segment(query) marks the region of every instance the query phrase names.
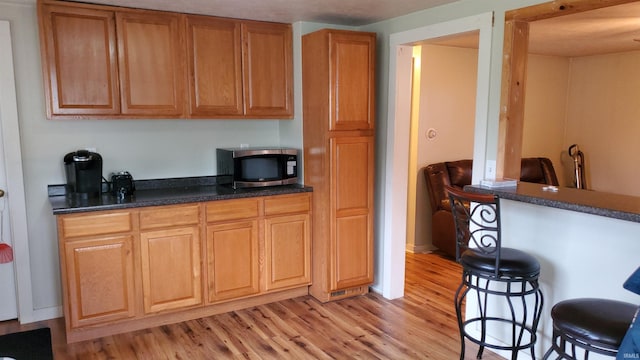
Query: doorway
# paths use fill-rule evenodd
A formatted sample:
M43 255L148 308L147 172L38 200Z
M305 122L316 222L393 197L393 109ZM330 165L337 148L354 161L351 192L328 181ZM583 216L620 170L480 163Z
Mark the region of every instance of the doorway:
M478 30L471 32L425 41L413 46L414 60L413 100L410 133L407 226L407 252L422 253L437 249L432 244L432 211L424 173L425 167L430 164L472 158L473 152L478 52Z
M31 322L33 315L33 304L32 300L25 198L21 153L17 104L10 28L8 21L0 21L0 88L0 189L5 190L5 196L0 199L0 204L2 225L2 241L11 245L13 254L13 261L0 265L5 267L0 269L3 273L0 283L0 291L3 295L0 307L0 319L4 320L16 318L22 323Z
M425 41L463 33L478 31L478 75L477 79L473 151L473 159L475 164L485 164L485 155L488 111L489 107L489 72L482 69L490 69L492 26L493 14L490 12L390 35L389 102L386 146L384 200L386 210L383 216L382 244L379 250L382 275L382 295L388 298L398 298L404 295L404 272L407 222L407 202L409 158L409 150L411 106L411 86L413 45ZM481 179L484 174L484 166L475 166L473 170L473 179Z

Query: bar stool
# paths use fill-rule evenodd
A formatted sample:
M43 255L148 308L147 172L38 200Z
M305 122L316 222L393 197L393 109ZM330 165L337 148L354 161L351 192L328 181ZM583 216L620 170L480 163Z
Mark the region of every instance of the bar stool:
M548 359L555 351L557 355L556 359L568 359L575 360L580 352L575 351L582 348L583 359L587 359L590 352L616 357L621 343L631 323L638 308L637 305L615 300L587 298L579 298L559 302L552 308L551 315L553 322L553 343L542 359Z
M461 340L461 351L460 360L464 359L466 338L480 346L476 358L481 359L485 347L500 350L507 350L511 352L511 359L516 359L520 350L530 349L531 357L535 359L534 345L537 339L537 329L543 305L543 296L538 283L540 265L536 258L525 252L511 248L502 247L501 236L499 199L493 195L469 193L452 187L446 186L454 219L456 234L456 260L462 265L462 281L455 295L455 306ZM488 339L488 327L507 324L511 343L506 345ZM469 291L475 293L478 303L478 316L463 320L462 308ZM470 333L471 327L477 327L480 336ZM507 302L506 313L501 303ZM527 303L528 298L533 302L532 307Z

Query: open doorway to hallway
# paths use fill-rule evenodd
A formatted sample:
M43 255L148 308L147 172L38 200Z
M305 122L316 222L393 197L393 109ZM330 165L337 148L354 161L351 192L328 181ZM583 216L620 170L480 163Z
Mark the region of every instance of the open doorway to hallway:
M413 46L413 71L410 137L409 144L409 170L407 197L407 235L406 250L413 253L422 253L436 249L432 244L432 211L424 175L424 168L429 164L462 159L471 159L473 155L473 147L476 98L479 30L434 39L430 39Z
M485 164L486 137L488 124L490 74L486 69L490 69L493 28L493 13L485 13L477 15L436 24L390 35L389 84L387 126L383 182L384 190L383 231L378 253L377 261L381 266L381 293L388 298L396 298L404 296L404 286L409 178L409 150L411 107L411 87L413 52L413 47L427 41L464 33L478 31L478 45L477 68L486 70L477 72L476 95L473 130L473 159L476 164ZM481 179L484 175L484 166L476 166L473 170L473 179Z

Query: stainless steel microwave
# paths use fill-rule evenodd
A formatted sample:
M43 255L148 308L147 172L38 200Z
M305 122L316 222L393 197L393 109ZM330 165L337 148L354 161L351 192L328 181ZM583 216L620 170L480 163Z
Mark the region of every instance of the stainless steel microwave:
M297 183L298 150L290 148L219 148L216 150L217 162L217 174L219 178L219 183L232 185L234 189L246 187L262 187L284 185Z

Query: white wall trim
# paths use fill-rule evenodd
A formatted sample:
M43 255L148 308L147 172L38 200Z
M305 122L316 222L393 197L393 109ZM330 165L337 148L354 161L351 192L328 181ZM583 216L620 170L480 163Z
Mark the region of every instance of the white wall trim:
M34 317L29 250L24 181L23 174L16 92L9 21L0 21L0 72L0 120L2 128L7 184L7 189L12 237L14 245L14 265L16 276L18 315L19 323L26 323L37 321Z
M407 63L410 64L410 49L414 43L427 39L473 31L479 31L478 72L476 99L474 150L474 164L484 164L486 157L485 153L489 105L491 52L493 25L493 12L481 14L431 25L390 35L389 60L389 80L385 170L384 175L384 203L386 204L383 215L382 264L382 279L381 290L384 297L391 299L402 297L404 293L404 267L406 242L408 167L409 150L408 145L410 121L408 115L411 109L405 109L406 105L400 105L397 101L410 95L410 80L406 80L407 74ZM473 178L475 183L484 176L484 166L474 166Z

